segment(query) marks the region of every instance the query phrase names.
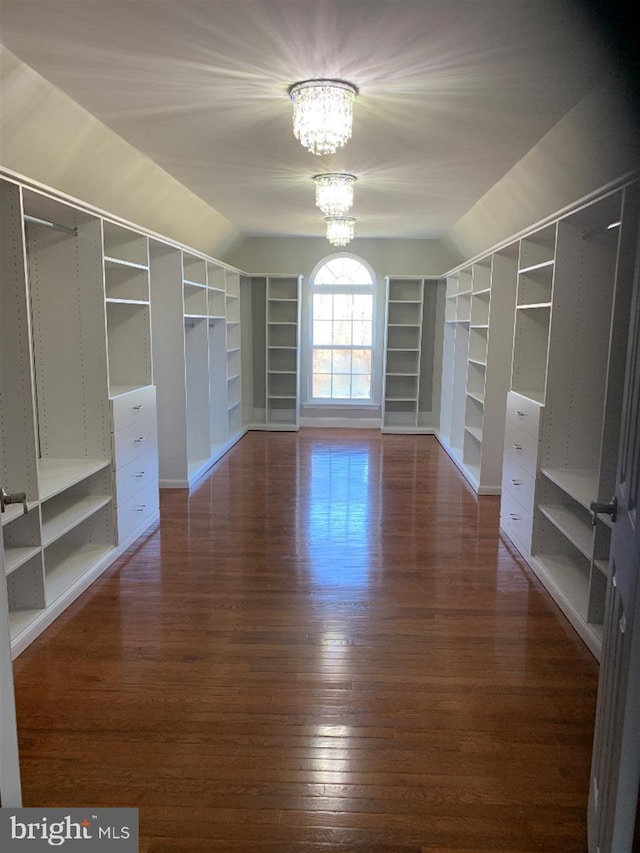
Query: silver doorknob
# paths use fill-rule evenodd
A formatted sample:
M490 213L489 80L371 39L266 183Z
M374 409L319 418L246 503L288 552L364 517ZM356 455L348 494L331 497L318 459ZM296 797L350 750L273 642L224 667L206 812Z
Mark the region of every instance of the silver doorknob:
M5 490L4 487L0 487L0 512L4 512L7 505L21 503L23 506L23 512L25 515L28 511L26 493L24 492L10 493Z

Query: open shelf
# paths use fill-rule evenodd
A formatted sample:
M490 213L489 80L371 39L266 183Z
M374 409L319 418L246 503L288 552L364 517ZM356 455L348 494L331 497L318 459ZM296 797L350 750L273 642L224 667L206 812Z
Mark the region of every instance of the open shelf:
M43 505L43 520L42 531L43 547L47 547L80 523L111 502L111 495L89 495L82 497L78 497L72 494L63 494Z
M540 504L538 509L583 555L590 559L593 549L593 528L567 506L557 505Z
M100 561L108 556L114 546L105 544L86 544L78 546L74 543L56 543L48 549L50 553L45 552L45 585L47 604L50 605L66 592Z
M18 569L32 558L40 553L41 549L39 546L28 546L16 547L6 546L4 552L5 572L7 576Z
M593 469L575 469L543 468L540 472L588 510L591 502L597 499L598 483L598 472Z
M45 501L87 478L99 471L111 466L111 459L63 459L43 458L38 461L38 473L41 501Z

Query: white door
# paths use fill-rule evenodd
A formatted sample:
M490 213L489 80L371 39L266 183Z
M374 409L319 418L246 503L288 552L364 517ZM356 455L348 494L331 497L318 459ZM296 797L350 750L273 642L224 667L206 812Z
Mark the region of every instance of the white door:
M1 524L0 527L0 806L5 807L18 807L22 805L14 695L13 672L11 656L9 628L7 585L4 564L4 551Z
M617 518L612 526L611 575L607 596L588 812L589 853L632 853L640 776L640 432L640 259L636 265L628 347L620 451L616 486Z

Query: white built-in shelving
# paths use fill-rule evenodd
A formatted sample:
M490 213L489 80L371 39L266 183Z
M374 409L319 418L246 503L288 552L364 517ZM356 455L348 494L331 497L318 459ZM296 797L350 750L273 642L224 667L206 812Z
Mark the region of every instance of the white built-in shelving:
M442 339L442 320L444 312L444 287L441 280L418 277L403 277L389 276L386 280L385 345L382 414L382 432L407 433L434 433L439 418Z
M203 256L152 238L150 242L151 303L153 335L161 343L153 348L153 365L157 391L158 425L159 477L161 487L190 487L243 435L241 400L242 382L240 355L240 273Z
M478 494L499 494L501 490L504 416L511 358L511 342L515 302L517 258L513 248L508 248L451 273L447 278L443 352L443 375L439 440Z
M612 526L608 517L590 513L591 502L607 502L614 492L624 362L638 219L638 190L634 184L609 193L519 240L518 286L512 372L505 445L505 471L501 523L594 655L600 656Z
M122 394L152 385L147 238L99 214L10 179L1 181L2 333L0 343L0 411L2 443L0 450L0 483L10 492L26 492L26 513L17 505L9 506L2 519L12 652L17 654L81 593L157 515L157 479L153 506L126 532L121 528L117 504L117 466L113 435L112 402Z
M245 422L253 429L280 430L295 430L299 429L300 405L299 337L300 319L300 292L301 282L298 276L276 275L247 277L242 284L242 309L246 324L245 368L247 377L243 405Z

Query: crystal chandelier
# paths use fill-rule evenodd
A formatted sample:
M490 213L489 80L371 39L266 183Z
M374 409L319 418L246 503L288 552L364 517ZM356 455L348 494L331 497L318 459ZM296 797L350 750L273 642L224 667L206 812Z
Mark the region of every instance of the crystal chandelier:
M314 154L319 155L334 153L350 139L352 130L352 112L353 102L358 91L354 85L343 80L319 79L312 79L295 83L288 89L293 105L293 128L295 136L307 150Z
M327 239L333 246L346 246L354 237L354 228L356 219L354 217L342 216L330 216L325 218L327 225Z
M354 185L356 180L356 176L345 173L325 173L313 176L316 187L316 206L327 216L338 216L346 214L353 204Z

